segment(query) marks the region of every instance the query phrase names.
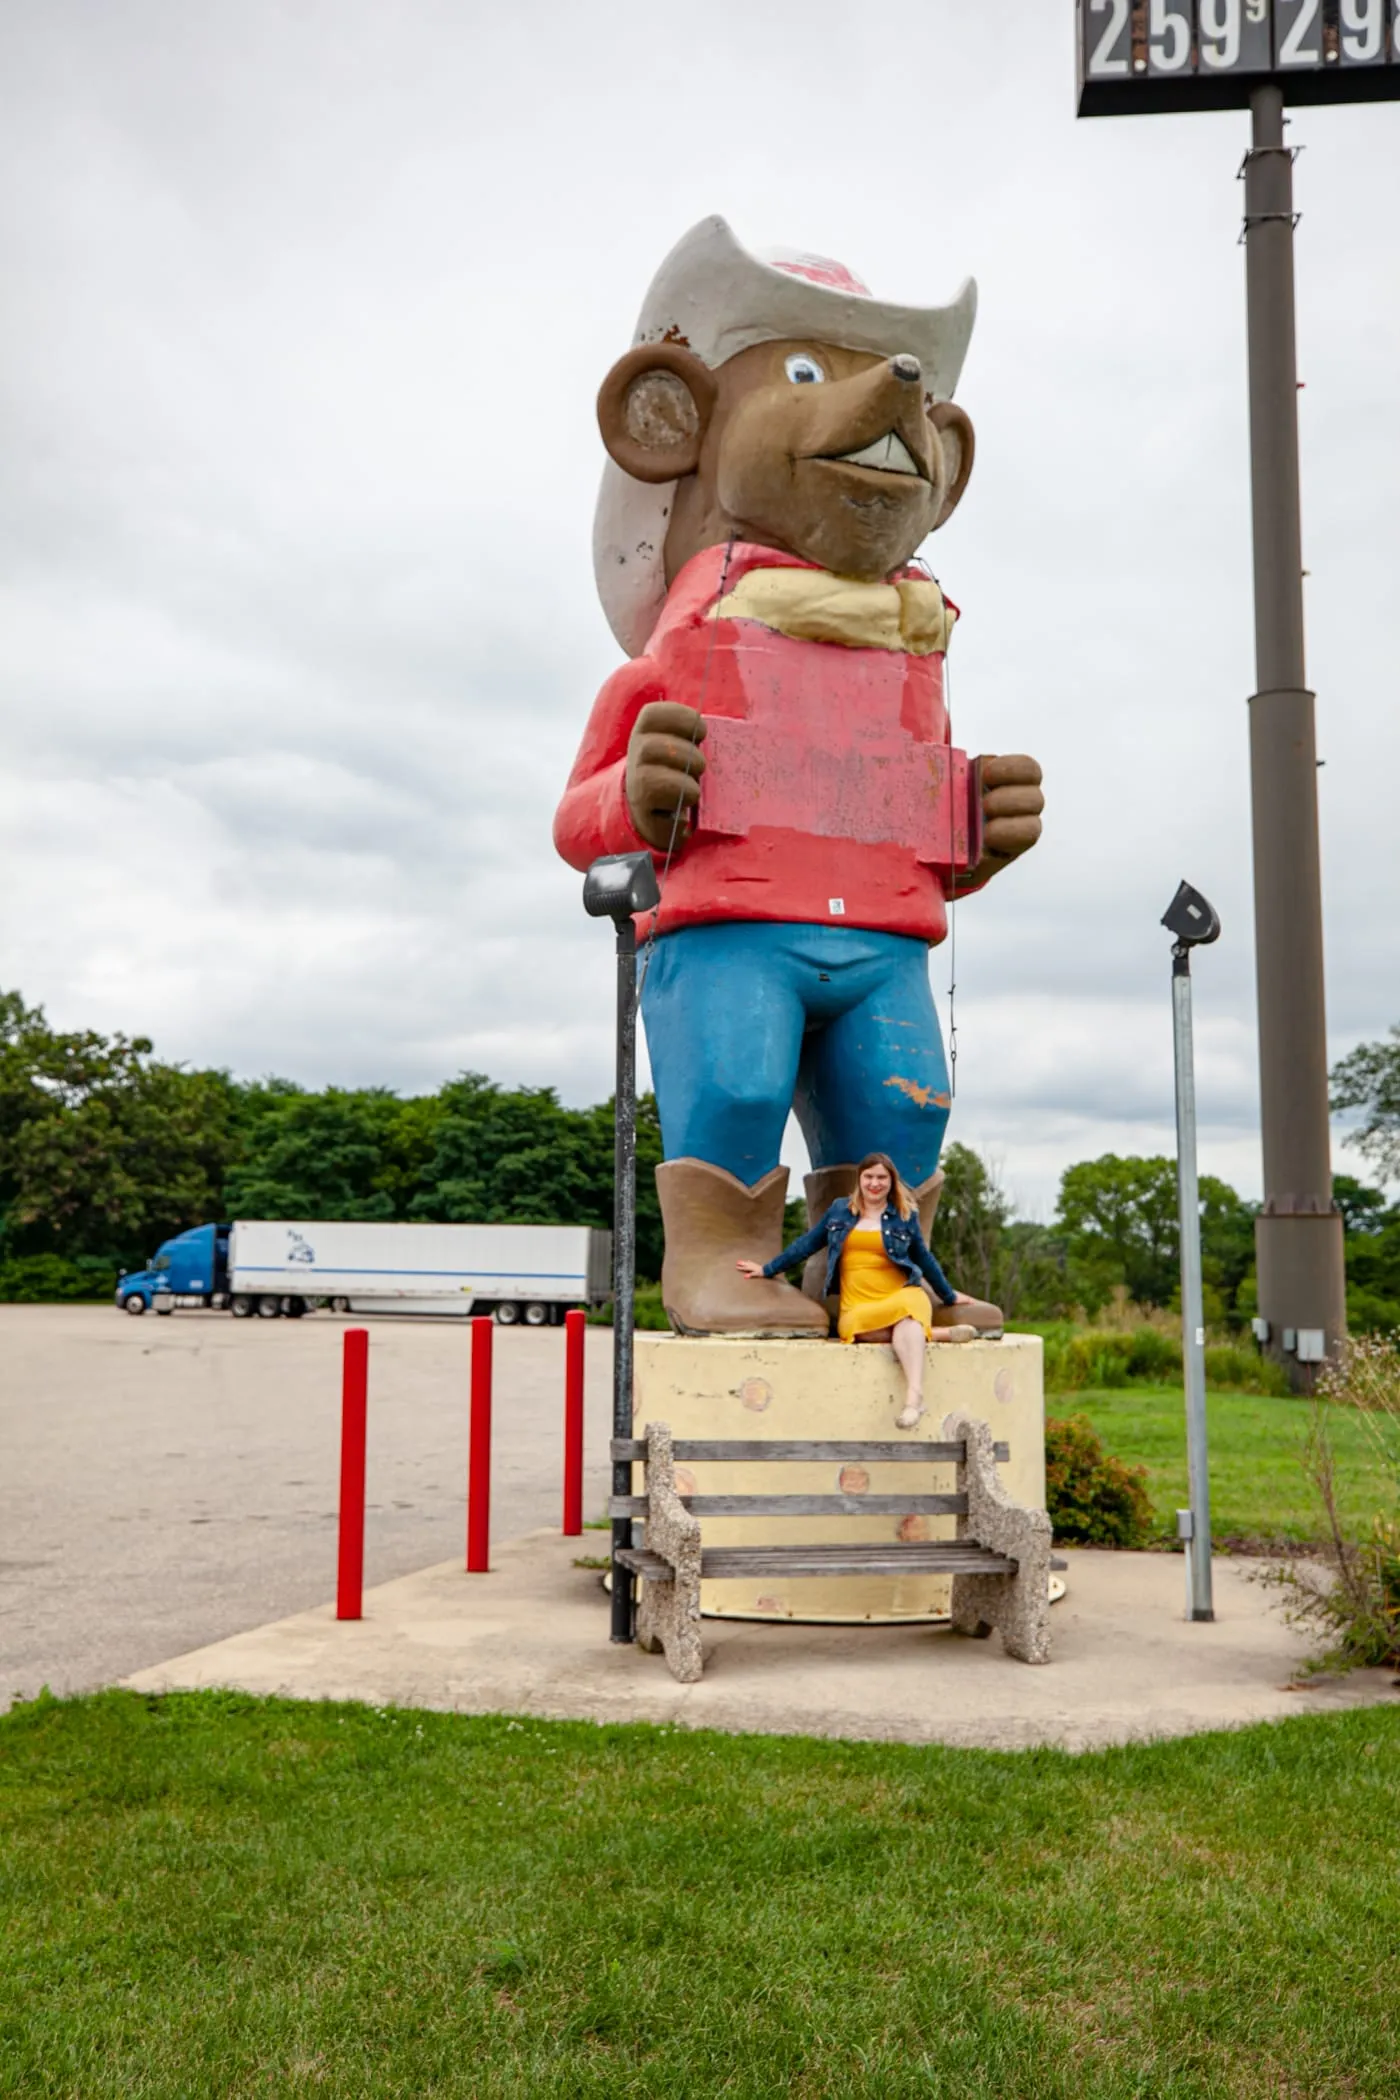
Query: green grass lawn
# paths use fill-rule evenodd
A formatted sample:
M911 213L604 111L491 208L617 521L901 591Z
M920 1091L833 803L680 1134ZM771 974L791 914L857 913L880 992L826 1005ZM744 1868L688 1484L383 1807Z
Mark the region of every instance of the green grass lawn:
M1307 1540L1318 1536L1323 1514L1299 1460L1311 1410L1306 1400L1213 1392L1207 1396L1212 1528L1216 1540ZM1175 1533L1175 1511L1188 1503L1184 1402L1180 1387L1131 1387L1046 1396L1047 1413L1053 1417L1086 1414L1100 1435L1105 1449L1127 1462L1147 1467L1147 1486L1161 1531ZM1398 1471L1378 1454L1366 1421L1338 1407L1330 1415L1342 1514L1356 1536L1368 1532L1375 1513L1396 1508Z
M1394 2095L1400 1927L1400 1710L1385 1708L1094 1755L974 1752L310 1706L215 1693L151 1699L115 1693L16 1709L0 1723L0 2092L30 2096L581 2096L956 2096L956 2100L1117 2100L1117 2096Z

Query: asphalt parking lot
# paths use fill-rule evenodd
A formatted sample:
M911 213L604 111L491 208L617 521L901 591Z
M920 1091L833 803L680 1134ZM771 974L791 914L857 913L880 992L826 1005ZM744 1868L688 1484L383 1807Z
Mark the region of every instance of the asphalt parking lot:
M92 1688L233 1633L315 1605L334 1596L342 1330L357 1323L371 1330L366 1584L370 1586L464 1551L470 1339L467 1322L339 1318L322 1312L298 1322L242 1321L203 1311L133 1320L106 1306L2 1306L0 1325L0 1707L47 1684L56 1694ZM493 1539L560 1522L564 1346L563 1330L495 1330ZM589 1329L586 1360L585 1517L598 1515L606 1497L612 1334ZM579 1550L599 1551L596 1534Z

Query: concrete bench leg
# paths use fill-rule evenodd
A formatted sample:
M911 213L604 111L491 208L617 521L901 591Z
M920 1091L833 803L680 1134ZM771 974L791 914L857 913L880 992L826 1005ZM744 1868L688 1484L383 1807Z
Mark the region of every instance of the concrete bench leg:
M1016 1576L959 1575L953 1578L951 1616L956 1630L982 1638L994 1628L999 1629L1006 1654L1028 1663L1044 1663L1050 1659L1049 1601L1048 1597L1051 1526L1046 1512L1024 1507L1008 1499L997 1478L990 1430L986 1422L952 1414L944 1421L943 1436L950 1441L965 1440L966 1461L959 1469L958 1489L967 1495L968 1513L957 1520L958 1536L1018 1561Z
M673 1570L672 1578L642 1582L635 1628L638 1645L649 1653L663 1652L673 1676L683 1684L700 1680L703 1666L700 1630L701 1535L699 1521L685 1509L676 1495L671 1432L666 1424L646 1425L647 1546L668 1562Z

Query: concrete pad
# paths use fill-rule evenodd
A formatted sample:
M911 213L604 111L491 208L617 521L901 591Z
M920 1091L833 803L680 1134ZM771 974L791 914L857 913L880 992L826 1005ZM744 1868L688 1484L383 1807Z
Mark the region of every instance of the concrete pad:
M234 1687L258 1694L605 1721L643 1720L717 1729L1007 1748L1052 1744L1078 1750L1394 1700L1390 1672L1370 1670L1296 1689L1290 1683L1307 1651L1245 1561L1215 1562L1216 1623L1194 1626L1183 1619L1183 1566L1178 1556L1070 1551L1069 1596L1053 1610L1054 1661L1034 1668L1005 1658L996 1639L972 1643L944 1629L894 1625L867 1628L705 1621L706 1675L694 1686L677 1685L661 1659L608 1641L608 1607L596 1572L573 1567L575 1555L604 1551L605 1533L572 1540L542 1531L494 1548L491 1574L468 1577L454 1561L393 1581L366 1594L364 1621L337 1624L328 1605L216 1643L125 1680L135 1690Z
M12 1697L83 1692L245 1628L313 1606L335 1587L342 1335L347 1324L371 1330L366 1568L370 1583L384 1582L464 1550L470 1338L467 1321L406 1317L348 1321L324 1311L298 1321L243 1320L203 1310L132 1319L111 1306L0 1305L0 1712ZM558 1519L561 1503L564 1333L515 1327L495 1330L492 1533L503 1540ZM586 1340L585 1514L601 1514L610 1486L611 1330L592 1327Z

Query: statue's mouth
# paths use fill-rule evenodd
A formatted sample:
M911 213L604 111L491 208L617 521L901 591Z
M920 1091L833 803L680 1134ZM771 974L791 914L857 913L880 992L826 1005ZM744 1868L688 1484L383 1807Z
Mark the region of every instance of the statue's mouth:
M822 455L832 463L850 465L897 475L927 478L904 441L896 431L892 430L856 450L837 455Z

